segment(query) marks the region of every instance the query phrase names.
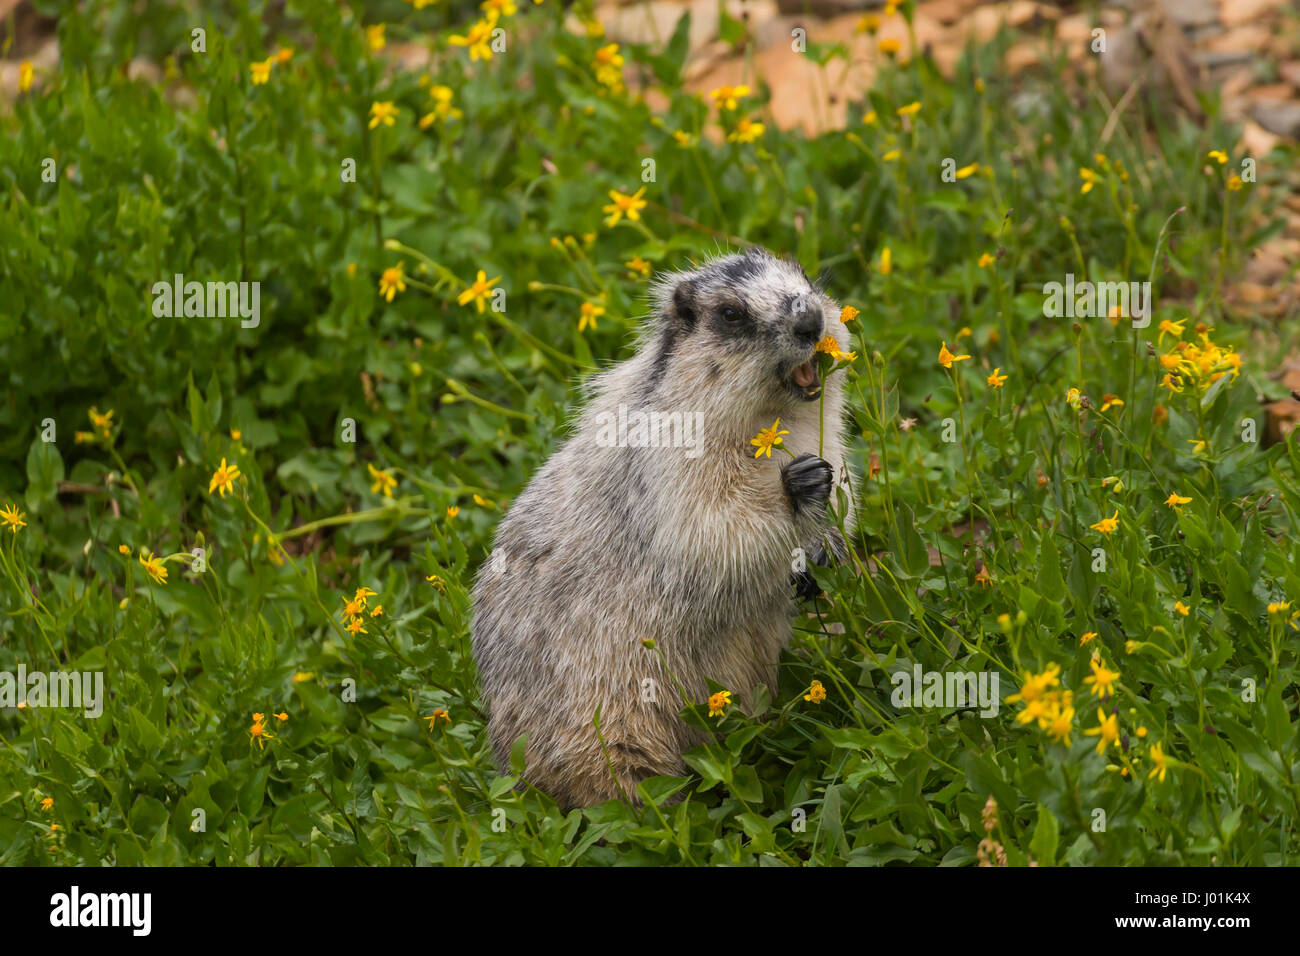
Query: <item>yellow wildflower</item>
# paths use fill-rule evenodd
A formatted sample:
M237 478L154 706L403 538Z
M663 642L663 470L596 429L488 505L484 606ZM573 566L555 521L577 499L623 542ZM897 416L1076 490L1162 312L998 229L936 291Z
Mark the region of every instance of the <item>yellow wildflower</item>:
M761 429L755 438L751 439L751 445L758 447L753 457L757 458L765 454L770 460L772 448L783 443L782 436L789 434L789 430L779 430L780 420L778 417L773 425L766 429Z
M392 101L377 101L372 103L370 110L370 117L369 128L374 129L381 124L390 127L395 126L395 120L398 110Z
M1100 723L1098 727L1083 732L1088 736L1099 736L1097 752L1103 754L1107 746L1117 741L1119 736L1117 715L1113 714L1107 717L1099 707L1097 712Z
M735 143L751 143L758 139L765 131L765 125L743 117L727 137L727 141Z
M1183 335L1187 319L1185 318L1176 322L1169 320L1162 320L1158 326L1159 335L1157 344L1162 346L1164 335L1169 334L1179 338Z
M397 266L387 268L382 272L379 282L379 293L386 301L391 302L397 293L407 290L404 278L403 266L400 262Z
M1015 703L1021 701L1029 703L1039 698L1053 687L1059 684L1058 676L1060 671L1059 665L1051 664L1041 673L1036 675L1029 671L1025 671L1024 680L1020 689L1016 694L1010 695L1005 699L1009 703Z
M1100 521L1089 526L1091 529L1096 530L1103 534L1108 535L1117 530L1118 526L1118 510L1116 509L1113 515L1109 518L1102 518Z
M1120 676L1119 672L1109 670L1102 662L1099 654L1094 654L1089 663L1092 674L1084 679L1084 683L1091 686L1094 693L1100 698L1108 697Z
M722 110L735 111L738 107L738 100L750 95L750 88L746 85L731 86L727 85L713 90L709 95Z
M210 481L209 495L215 490L219 490L220 495L223 499L227 491L233 491L235 480L242 476L237 464L227 465L226 459L222 457L220 466L214 473Z
M498 15L495 10L491 10L485 19L478 21L471 26L465 36L454 35L450 37L448 42L452 45L466 47L469 52L471 61L488 60L492 58L493 52L490 42L493 32L496 27Z
M9 527L12 533L16 535L17 531L21 528L26 526L25 515L13 504L8 504L4 509L0 509L0 522Z
M945 340L941 342L941 349L937 360L940 365L947 369L953 369L953 362L968 360L972 357L968 354L955 355L949 351Z
M1148 775L1148 779L1154 778L1158 778L1158 782L1164 782L1168 770L1167 762L1168 758L1163 752L1162 747L1160 742L1156 742L1150 747L1149 755L1155 765Z
M629 221L638 221L640 217L640 210L647 206L648 202L641 198L647 189L644 185L634 194L630 195L614 190L609 191L609 196L614 201L602 207L602 211L609 214L605 224L609 227L613 227L625 214Z
M138 559L149 575L156 583L163 584L167 583L167 570L161 560L157 559L151 550L147 559L141 555Z
M486 276L485 271L480 269L477 273L476 279L458 297L458 304L465 305L474 302L478 312L482 314L485 310L485 302L492 293L494 284L501 280L501 275L489 280Z
M386 497L391 498L393 489L397 486L397 479L387 470L375 468L373 464L367 463L367 468L373 483L370 489L372 493L381 493Z
M594 330L597 328L597 318L605 313L605 309L601 306L591 302L582 302L580 309L580 315L578 325L579 332L583 332L589 327Z

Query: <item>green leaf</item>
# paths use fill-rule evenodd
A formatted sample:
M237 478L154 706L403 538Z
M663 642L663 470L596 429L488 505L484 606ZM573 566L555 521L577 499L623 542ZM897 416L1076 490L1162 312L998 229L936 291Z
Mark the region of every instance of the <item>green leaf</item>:
M55 499L59 482L64 478L64 463L54 442L45 442L38 436L29 449L26 462L28 485L26 496L27 506L33 510L37 510L41 503L51 501Z
M1059 839L1059 824L1056 818L1043 804L1039 804L1037 824L1028 848L1040 866L1054 866Z
M903 570L912 576L919 576L929 570L929 556L923 540L914 528L914 516L910 506L903 504L898 507L896 513L897 519L896 552Z
M1264 696L1265 722L1265 734L1270 745L1279 752L1287 752L1287 743L1293 734L1286 705L1283 700L1282 692L1283 680L1275 679L1270 682Z
M1039 571L1037 579L1038 590L1044 597L1056 602L1062 601L1066 594L1065 584L1061 574L1059 556L1052 533L1046 532L1040 544L1038 560L1039 564Z
M718 7L719 17L718 34L723 43L734 46L745 38L745 28L743 23L730 16L723 4L719 3Z
M1015 793L1008 785L1000 770L981 754L973 750L966 750L960 759L960 763L964 770L971 790L982 796L992 795L1003 813L1009 816L1014 812L1018 804Z
M251 819L261 807L264 801L265 791L270 772L270 767L264 764L258 766L239 790L237 801L237 805L240 812L245 817Z
M750 803L760 803L763 798L763 790L762 785L753 766L746 764L735 768L730 786L731 791L738 797Z
M510 753L509 766L512 774L521 777L525 773L528 733L523 733L512 744Z

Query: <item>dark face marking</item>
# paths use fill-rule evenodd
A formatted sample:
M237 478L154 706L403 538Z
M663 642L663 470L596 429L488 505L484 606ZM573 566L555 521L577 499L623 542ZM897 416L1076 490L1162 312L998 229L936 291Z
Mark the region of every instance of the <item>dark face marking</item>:
M761 325L751 313L744 303L737 299L720 302L712 311L708 324L709 330L721 340L751 339L757 337Z
M810 291L809 293L786 293L782 300L782 315L793 317L797 320L802 314L815 306L814 299Z
M661 333L657 343L654 347L655 351L654 357L650 372L645 384L643 392L644 397L648 399L655 391L665 375L672 355L676 347L677 337L675 330L670 327Z
M715 266L716 274L727 284L733 286L741 285L746 281L758 280L762 276L764 269L764 264L761 256L750 254L744 254L733 258L721 261Z
M673 293L672 304L675 315L681 325L689 330L695 326L697 319L695 304L696 287L693 280L685 280L678 284Z

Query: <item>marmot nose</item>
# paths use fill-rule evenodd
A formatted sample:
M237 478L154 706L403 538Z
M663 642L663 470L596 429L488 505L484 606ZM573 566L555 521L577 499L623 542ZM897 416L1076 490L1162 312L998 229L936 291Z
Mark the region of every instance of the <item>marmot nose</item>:
M813 310L807 310L797 315L793 331L796 338L811 345L816 343L822 331L823 325L822 317L819 311Z

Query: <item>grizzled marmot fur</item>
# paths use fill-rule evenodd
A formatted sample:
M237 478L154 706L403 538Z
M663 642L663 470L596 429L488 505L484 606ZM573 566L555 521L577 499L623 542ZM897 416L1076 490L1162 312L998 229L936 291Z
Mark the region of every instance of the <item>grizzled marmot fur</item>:
M575 431L534 477L497 529L494 552L478 573L474 599L473 641L495 755L504 766L516 737L527 734L525 779L570 808L621 796L637 802L637 782L649 776L685 774L681 753L702 741L681 719L679 684L696 703L708 698L707 676L732 692L735 704L747 710L756 684L774 688L779 652L790 640L796 605L791 576L801 552L816 561L845 547L827 510L834 482L852 499L842 433L842 370L824 382L824 429L819 457L820 382L814 345L829 335L847 352L850 338L837 306L797 266L758 249L666 276L655 284L655 310L634 356L596 376ZM646 433L626 425L652 413L679 413L686 448L647 445ZM757 459L751 440L779 417L785 447ZM652 638L663 657L641 643ZM599 737L592 720L600 706Z

